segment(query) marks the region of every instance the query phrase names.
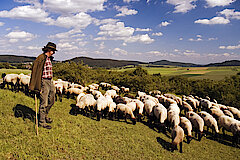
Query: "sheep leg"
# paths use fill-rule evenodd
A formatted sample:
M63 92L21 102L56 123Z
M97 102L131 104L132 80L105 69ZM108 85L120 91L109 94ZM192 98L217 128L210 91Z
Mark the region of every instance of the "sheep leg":
M182 142L180 142L179 146L180 144L180 153L182 153Z
M100 121L100 111L97 111L97 121Z

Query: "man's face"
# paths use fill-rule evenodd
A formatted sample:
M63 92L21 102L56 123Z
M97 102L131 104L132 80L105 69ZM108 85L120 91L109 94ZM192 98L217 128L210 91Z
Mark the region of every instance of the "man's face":
M51 56L56 52L52 50L50 52Z

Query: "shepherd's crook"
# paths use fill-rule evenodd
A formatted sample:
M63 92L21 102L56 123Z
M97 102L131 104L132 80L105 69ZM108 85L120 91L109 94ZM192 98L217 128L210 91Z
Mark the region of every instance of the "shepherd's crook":
M36 133L38 136L38 120L37 113L38 115L37 108L37 97L35 93L35 105L36 119Z

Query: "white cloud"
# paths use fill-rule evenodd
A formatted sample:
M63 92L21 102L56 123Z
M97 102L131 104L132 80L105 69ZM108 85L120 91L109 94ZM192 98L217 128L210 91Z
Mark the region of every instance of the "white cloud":
M230 46L232 45L226 46L219 46L219 49L228 49L229 50L240 49L240 44L239 44L235 46L234 45Z
M132 36L134 32L134 28L130 27L125 27L123 22L118 22L115 24L108 24L100 26L100 30L102 30L97 34L100 35L114 37L128 37Z
M3 26L5 23L4 22L0 22L0 26Z
M172 24L166 21L163 22L162 22L158 25L161 27L165 27L169 25L170 24Z
M0 17L9 18L17 19L21 19L28 20L36 22L44 22L49 23L53 21L54 20L49 17L48 18L48 13L41 9L33 6L27 5L29 6L19 6L9 11L3 10L5 11L0 11Z
M83 29L87 27L88 25L92 23L93 19L90 15L89 15L85 13L81 12L75 15L67 16L59 16L56 20L55 22L49 24L54 25L62 27L69 28L71 27Z
M119 16L134 15L138 13L138 11L137 10L129 9L125 6L121 7L117 6L114 7L118 10L116 11L120 11L121 12L116 15L118 17Z
M53 38L62 39L66 39L72 37L80 37L78 36L82 37L80 36L85 36L80 29L71 29L73 30L68 30L70 31L60 33L53 35L48 36L48 38L55 39Z
M195 8L197 6L194 4L192 4L198 0L167 0L167 3L174 5L175 5L175 9L174 13L185 13Z
M124 50L119 48L116 48L112 50L112 54L116 56L124 55L124 56L128 55L128 52Z
M78 47L73 44L72 44L68 42L64 43L59 43L57 44L59 49L59 50L64 51L69 51L78 49Z
M154 39L151 39L148 34L144 34L146 35L140 35L132 36L127 39L123 40L128 43L139 42L146 44L150 44L150 43L154 42Z
M202 39L200 38L195 39L191 38L189 38L189 41L202 41Z
M194 23L206 24L210 25L217 24L227 24L231 22L229 20L224 18L225 17L215 17L209 20L210 19L200 19L195 21Z
M216 40L219 38L208 38L209 41Z
M163 33L162 32L158 32L156 33L152 33L153 36L163 36Z
M139 31L146 32L152 31L152 29L148 28L143 29L139 28L138 29L137 27L135 31Z
M133 36L135 29L131 27L125 27L124 23L122 22L118 22L115 24L109 24L103 25L99 27L100 31L99 33L98 31L98 35L103 36L102 38L96 38L93 40L104 40L108 39L115 40L122 40L127 43L140 42L147 44L152 43L154 40L150 38L148 34L141 35L137 35Z
M27 46L26 49L31 50L40 50L41 48L42 47L32 46Z
M128 3L137 1L141 1L139 0L123 0L123 2Z
M183 39L184 38L180 37L179 40L182 41Z
M106 0L65 0L67 1L61 0L44 0L43 5L45 7L51 11L64 14L77 13L81 12L94 11L103 11L104 9L104 2L108 1Z
M240 20L240 12L238 12L233 9L226 9L220 12L219 13L226 16L226 18L231 19L236 19Z
M35 35L24 31L14 31L12 32L11 32L4 36L8 38L9 38L9 42L14 43L19 41L20 40L25 41L23 42L30 41L38 36Z
M185 50L187 51L183 52L183 55L188 56L197 57L202 56L200 54L195 52L196 51Z
M236 1L237 0L206 0L208 7L224 6L226 6Z
M94 23L97 25L110 24L114 24L118 21L120 21L118 19L114 19L108 18L110 19L104 19L100 20L98 19L94 19Z

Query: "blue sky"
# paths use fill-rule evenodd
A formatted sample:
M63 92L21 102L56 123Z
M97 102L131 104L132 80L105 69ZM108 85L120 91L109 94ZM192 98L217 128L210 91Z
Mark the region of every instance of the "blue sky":
M240 60L240 0L0 0L0 55L10 55L37 56L42 53L41 48L51 41L57 44L58 52L54 55L55 59L60 61L82 56L94 58L106 58L122 60L133 60L145 62L151 62L161 60L165 60L203 64L222 62L228 60Z

